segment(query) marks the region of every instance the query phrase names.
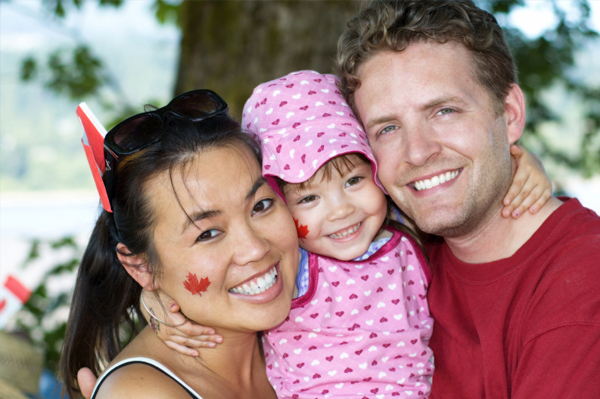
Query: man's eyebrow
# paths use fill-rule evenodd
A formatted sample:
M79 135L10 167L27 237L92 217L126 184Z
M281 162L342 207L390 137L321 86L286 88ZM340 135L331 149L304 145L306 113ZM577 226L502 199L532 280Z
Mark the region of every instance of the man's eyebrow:
M434 99L429 102L422 105L420 110L425 110L433 108L441 104L448 102L455 102L463 104L466 102L459 97L455 96L448 96ZM386 123L396 119L396 117L392 115L385 115L371 120L365 125L366 129L370 129L374 126Z
M385 123L395 119L393 116L389 115L385 115L385 116L370 120L365 127L368 129L372 128L373 126Z
M426 103L422 106L422 109L425 110L433 108L437 106L448 102L452 102L464 104L465 102L463 99L457 96L447 96L431 100L430 102Z
M247 201L253 197L256 193L266 182L265 178L261 176L261 177L256 180L244 199Z

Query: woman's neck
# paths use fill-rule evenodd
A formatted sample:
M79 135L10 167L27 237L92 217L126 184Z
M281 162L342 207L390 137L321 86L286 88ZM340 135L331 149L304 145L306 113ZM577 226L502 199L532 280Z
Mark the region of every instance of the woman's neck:
M258 397L276 397L266 377L265 364L256 333L224 332L218 332L225 340L215 348L204 348L198 349L199 357L192 357L183 355L167 347L165 343L158 338L150 328L145 328L142 332L126 349L139 340L138 344L133 347L135 354L127 354L127 357L136 356L145 356L153 358L163 364L177 375L195 390L203 397L214 398L226 397L233 398Z

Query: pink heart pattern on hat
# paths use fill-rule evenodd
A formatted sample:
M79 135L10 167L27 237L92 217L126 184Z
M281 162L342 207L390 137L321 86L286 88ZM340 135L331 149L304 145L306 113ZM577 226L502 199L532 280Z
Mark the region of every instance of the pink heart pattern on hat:
M312 177L322 165L337 156L349 153L361 153L371 160L375 182L383 189L376 176L377 166L363 129L336 86L340 80L333 75L323 74L313 71L298 71L272 81L258 85L244 107L242 125L260 141L263 153L263 175L277 177L289 183L301 183Z

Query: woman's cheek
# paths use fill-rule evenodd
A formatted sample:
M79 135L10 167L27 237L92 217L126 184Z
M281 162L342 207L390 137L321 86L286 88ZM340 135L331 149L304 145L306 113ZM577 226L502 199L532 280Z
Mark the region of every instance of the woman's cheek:
M202 298L202 293L207 291L211 283L208 276L198 279L197 275L194 273L188 272L187 278L183 281L183 285L186 290L190 292L192 296L197 294Z

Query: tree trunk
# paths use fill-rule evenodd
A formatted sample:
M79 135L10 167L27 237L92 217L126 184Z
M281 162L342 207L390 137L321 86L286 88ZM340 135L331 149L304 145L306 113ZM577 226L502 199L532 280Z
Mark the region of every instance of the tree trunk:
M241 118L241 109L256 85L277 78L295 70L310 69L325 73L333 73L337 41L347 22L357 11L362 3L357 1L208 1L184 0L181 7L180 21L182 31L181 50L175 94L198 88L207 88L216 91L229 103L232 117Z

